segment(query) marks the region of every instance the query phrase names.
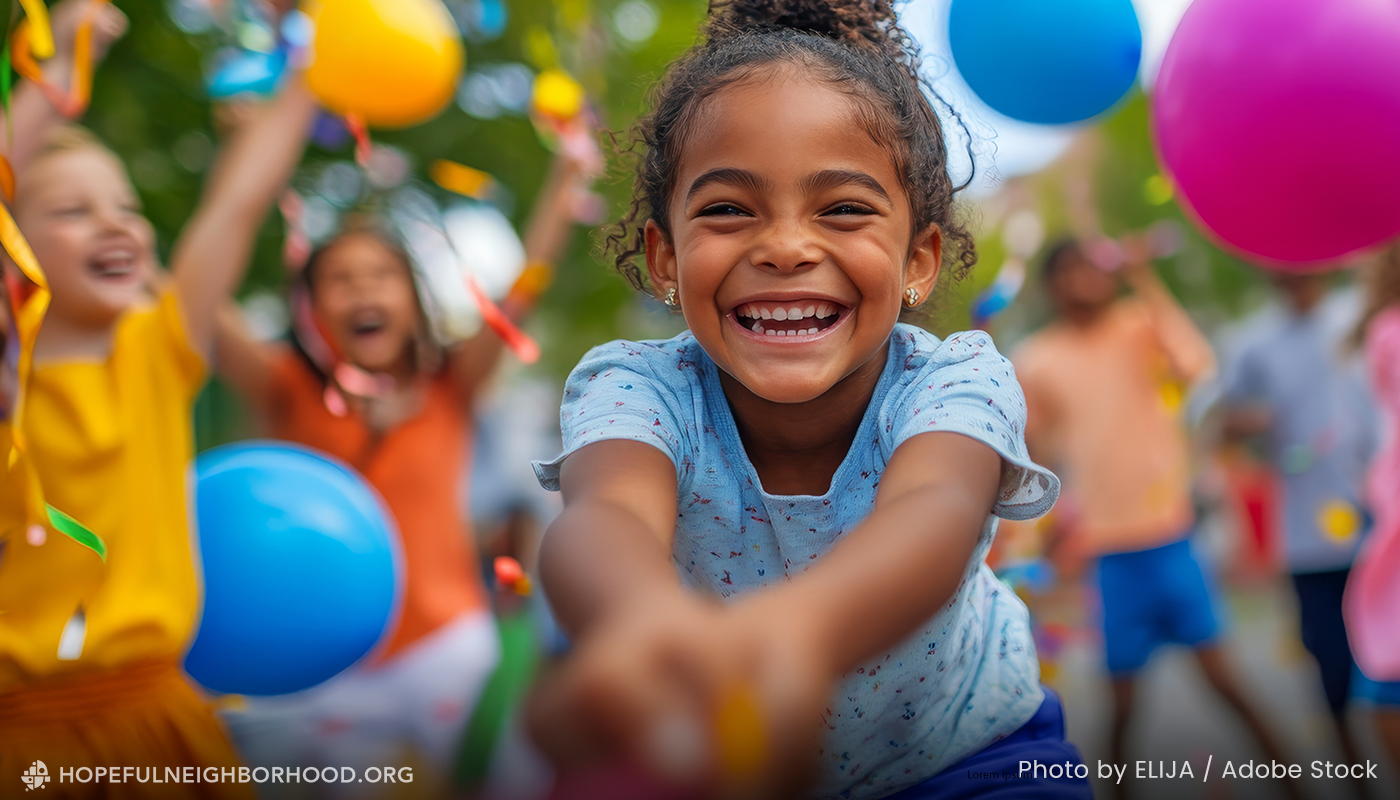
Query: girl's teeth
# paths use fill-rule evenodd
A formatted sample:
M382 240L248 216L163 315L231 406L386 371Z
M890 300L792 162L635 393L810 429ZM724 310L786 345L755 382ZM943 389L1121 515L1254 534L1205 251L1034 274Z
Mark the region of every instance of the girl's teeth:
M788 310L784 308L780 307L773 310L772 315L772 319L781 321L787 320L789 316Z
M815 305L808 305L803 311L802 317L813 317L815 314Z
M795 306L788 309L788 319L799 320L803 317L803 309Z
M761 319L774 319L773 315L768 309L764 308L759 308L759 315Z
M815 310L815 315L820 318L824 318L831 315L832 307L828 304L819 304Z
M778 334L777 330L769 329L765 331L765 335L770 336L775 336Z

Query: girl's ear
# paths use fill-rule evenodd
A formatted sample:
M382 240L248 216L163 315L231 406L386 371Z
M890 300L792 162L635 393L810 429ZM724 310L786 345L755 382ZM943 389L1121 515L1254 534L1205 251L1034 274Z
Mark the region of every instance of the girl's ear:
M653 289L659 297L664 297L667 291L677 286L677 267L674 247L665 233L654 220L649 220L645 223L644 232L645 252L647 269Z
M920 298L927 299L931 296L941 270L942 254L942 240L941 229L935 224L931 224L925 231L915 238L905 272L905 289L912 288L916 290Z

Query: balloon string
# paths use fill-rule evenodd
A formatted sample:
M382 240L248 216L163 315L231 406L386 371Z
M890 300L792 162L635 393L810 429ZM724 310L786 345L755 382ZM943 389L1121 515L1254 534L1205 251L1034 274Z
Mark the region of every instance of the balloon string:
M358 164L362 167L368 166L372 153L372 144L366 124L361 116L352 113L345 115L344 120L348 129L356 141L355 158Z
M468 273L464 276L466 285L476 302L484 321L524 363L534 363L540 357L540 349L534 340L514 325L500 307L492 301L472 274Z

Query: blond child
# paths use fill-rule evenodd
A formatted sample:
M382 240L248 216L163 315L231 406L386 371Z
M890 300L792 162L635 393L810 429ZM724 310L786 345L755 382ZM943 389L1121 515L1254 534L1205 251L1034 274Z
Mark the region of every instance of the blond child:
M13 777L43 759L52 775L84 767L138 767L131 782L50 783L60 796L145 797L246 797L250 786L231 782L151 783L169 767L198 767L202 776L237 766L235 756L205 699L187 681L179 666L199 613L199 588L187 521L186 470L194 451L190 409L205 378L217 308L239 283L264 216L300 157L315 105L300 80L294 78L262 117L230 145L170 258L171 274L151 296L158 269L152 231L120 160L89 133L68 127L46 136L19 170L15 217L47 274L54 298L36 344L24 422L30 450L49 502L76 517L106 541L106 562L62 536L4 538L0 569L0 774Z

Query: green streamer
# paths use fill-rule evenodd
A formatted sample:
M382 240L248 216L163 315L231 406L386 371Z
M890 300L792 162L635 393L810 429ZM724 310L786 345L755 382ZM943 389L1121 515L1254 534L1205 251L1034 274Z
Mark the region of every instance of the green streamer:
M79 544L90 549L105 561L107 553L106 545L101 538L71 517L48 504L47 508L51 525L55 530L67 536Z

